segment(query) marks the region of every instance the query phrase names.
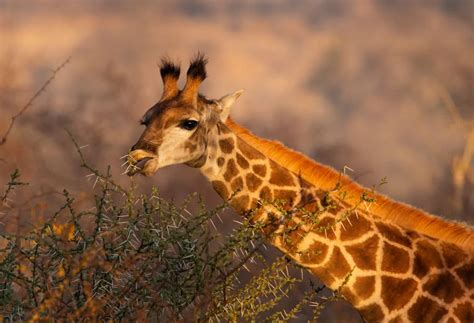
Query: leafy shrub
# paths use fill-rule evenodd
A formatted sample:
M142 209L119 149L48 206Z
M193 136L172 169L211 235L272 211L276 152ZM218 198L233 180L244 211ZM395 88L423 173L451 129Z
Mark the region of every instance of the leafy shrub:
M259 252L263 244L262 224L253 224L246 220L233 232L225 237L213 228L213 221L228 205L224 203L215 209L208 209L196 194L191 194L180 207L161 198L155 188L150 194L137 196L135 186L125 189L114 182L109 173L103 174L86 163L78 146L76 145L85 168L89 169L96 178L94 206L88 209L77 209L74 197L64 190L64 204L42 225L24 235L0 234L0 314L7 321L30 319L52 319L69 320L89 318L95 320L116 320L217 321L256 320L285 321L295 317L306 306L314 306L315 318L326 301L336 298L337 294L320 302L318 294L323 288L313 288L290 310L281 309L281 302L300 279L289 274L288 266L297 266L284 256L269 264ZM257 273L246 283L240 282L241 271L257 263L265 268ZM7 186L1 202L6 202L10 193L22 183L16 170ZM187 206L194 201L199 205L196 212L190 213Z

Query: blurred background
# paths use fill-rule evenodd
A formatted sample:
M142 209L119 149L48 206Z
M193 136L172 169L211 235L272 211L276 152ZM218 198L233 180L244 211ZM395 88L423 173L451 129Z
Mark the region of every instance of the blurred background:
M391 0L366 1L322 0L292 1L269 0L253 1L100 1L0 0L0 136L4 133L13 115L24 106L57 66L71 56L70 61L32 106L18 119L5 144L0 146L0 182L6 183L12 170L19 167L23 181L30 183L27 191L19 191L10 203L10 210L21 205L13 218L11 211L0 215L0 231L27 229L63 200L55 194L66 188L74 195L86 199L94 182L88 180L65 128L72 132L90 163L103 170L108 164L118 182L130 186L120 159L136 141L143 130L138 121L142 115L161 96L161 82L157 65L161 57L167 56L179 62L185 72L190 58L199 50L209 57L208 76L200 91L212 99L242 88L246 91L231 111L234 119L260 136L278 140L318 161L340 169L347 165L355 171L350 175L365 186L373 186L386 176L388 183L379 189L390 196L444 217L474 224L474 27L474 2L470 0L441 0L413 1ZM133 178L134 183L145 193L155 185L164 197L180 201L190 192L199 192L210 207L221 202L217 195L196 170L182 165L161 169L154 178ZM336 322L357 321L357 316L342 303L335 303L325 310L322 320ZM225 221L231 222L238 217L230 213Z

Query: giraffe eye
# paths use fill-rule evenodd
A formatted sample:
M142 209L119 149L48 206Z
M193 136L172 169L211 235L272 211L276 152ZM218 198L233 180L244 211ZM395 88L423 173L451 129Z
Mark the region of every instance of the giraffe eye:
M188 119L181 122L179 126L180 127L183 129L188 130L192 130L196 128L198 124L198 121L194 120L192 120Z

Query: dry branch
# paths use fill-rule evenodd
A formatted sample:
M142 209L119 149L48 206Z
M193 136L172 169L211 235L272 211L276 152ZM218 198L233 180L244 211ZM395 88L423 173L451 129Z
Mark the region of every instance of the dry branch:
M53 80L59 72L62 69L68 64L71 58L69 57L54 70L51 75L30 99L15 115L11 117L10 123L3 136L0 140L0 146L6 143L8 137L15 123L16 119L23 115L26 110L31 107L35 100L46 90L48 86Z

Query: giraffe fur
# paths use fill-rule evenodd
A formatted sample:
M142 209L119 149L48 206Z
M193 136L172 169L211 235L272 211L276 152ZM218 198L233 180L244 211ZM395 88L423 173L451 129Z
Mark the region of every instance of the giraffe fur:
M367 322L474 322L474 241L472 228L463 224L448 222L420 210L392 200L363 188L346 177L280 144L259 138L229 119L229 109L243 92L239 91L216 100L208 99L198 93L198 87L207 75L205 71L206 59L200 54L191 62L184 90L177 89L180 67L166 60L160 68L165 90L160 101L146 112L141 122L147 127L129 154L129 175L140 174L151 176L160 168L173 164L184 163L200 170L221 197L229 202L238 213L254 222L263 224L262 232L272 244L297 263L306 268L331 289L340 289L342 296L353 305Z

